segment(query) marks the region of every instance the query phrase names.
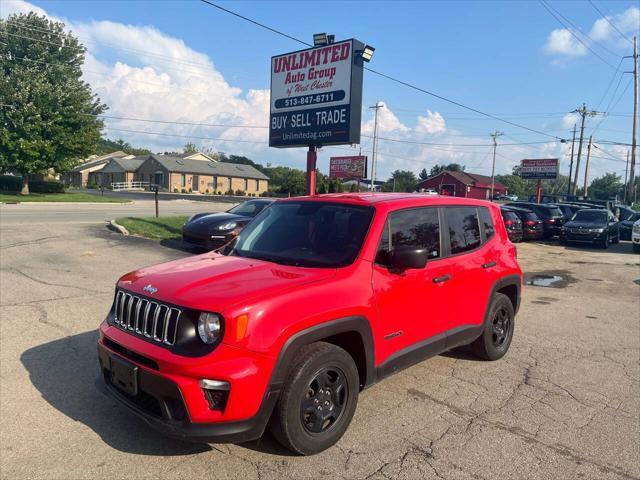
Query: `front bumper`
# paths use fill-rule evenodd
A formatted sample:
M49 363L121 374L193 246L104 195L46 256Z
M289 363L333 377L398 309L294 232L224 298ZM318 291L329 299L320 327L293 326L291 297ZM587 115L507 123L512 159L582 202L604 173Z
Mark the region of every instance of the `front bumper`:
M635 233L637 234L632 234L632 243L635 245L640 245L640 234Z
M186 247L197 248L211 251L212 250L217 250L233 240L237 234L235 233L208 235L200 235L183 229L182 236L182 240Z
M98 348L98 355L101 373L109 394L159 432L174 438L203 443L237 443L257 439L262 435L279 394L280 385L268 385L268 374L273 368L264 361L248 361L243 357L237 364L241 369L235 373L225 370L234 363L231 357L240 355L245 356L245 351L226 346L227 352L222 352L218 362L203 362L203 357L185 360L190 366L184 366L179 374L167 372L173 368L158 356L147 355L147 351L133 348L135 337L125 344L105 335L104 330L111 328L102 326ZM223 411L211 410L198 381L202 378L222 378L231 384L226 406ZM136 367L136 390L134 394L116 386L111 380L111 373L114 357L116 362L123 361ZM225 378L220 370L227 371ZM236 350L229 355L229 349ZM247 368L252 363L255 368ZM222 343L218 348L225 349Z
M586 233L581 233L563 232L560 238L568 242L589 243L599 243L603 242L607 234L606 230L605 232L601 233L592 232Z

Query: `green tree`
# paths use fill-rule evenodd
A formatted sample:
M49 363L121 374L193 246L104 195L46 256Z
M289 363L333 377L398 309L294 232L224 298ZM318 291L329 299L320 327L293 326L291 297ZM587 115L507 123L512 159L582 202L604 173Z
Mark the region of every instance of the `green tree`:
M530 193L530 189L526 182L520 176L514 175L497 175L495 178L496 181L506 186L509 194L517 195L520 198L527 198Z
M100 139L96 148L95 153L98 155L104 155L119 150L129 154L136 155L147 155L152 153L150 150L143 148L132 147L129 143L121 139L114 140L104 139Z
M193 154L198 152L197 146L193 143L191 142L186 143L183 148L183 153L188 154Z
M456 171L460 172L465 170L465 167L459 164L455 163L451 163L446 165L436 165L432 167L430 171L429 176L430 177L437 175L443 171Z
M419 174L419 180L421 181L426 180L430 176L426 169L427 168L423 168Z
M399 170L395 170L382 187L382 191L389 192L410 192L414 191L417 183L416 175L411 171Z
M287 167L272 167L268 168L264 168L264 173L270 177L270 190L279 193L294 196L304 195L306 191L306 176L304 171Z
M0 91L3 95L0 110L0 170L20 173L22 177L22 194L29 194L29 174L43 173L51 169L61 172L67 171L93 151L100 139L100 133L104 123L96 117L107 109L86 83L81 80L81 67L84 62L85 47L72 35L64 32L64 24L31 13L11 15L5 20L0 20L0 31L2 38L0 45Z
M588 194L590 198L605 200L615 198L617 195L619 198L622 191L623 185L621 181L621 177L612 172L603 175L602 177L596 178L592 181L589 187Z

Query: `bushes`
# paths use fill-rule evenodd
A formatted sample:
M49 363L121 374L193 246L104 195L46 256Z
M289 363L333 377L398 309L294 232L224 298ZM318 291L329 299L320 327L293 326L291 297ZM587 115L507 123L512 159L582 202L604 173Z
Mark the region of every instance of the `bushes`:
M235 195L238 196L245 196L245 192L243 190L239 189L235 191Z
M34 181L29 181L29 188L30 192L37 193L64 193L65 189L64 185L58 181Z
M21 177L9 175L0 175L0 191L5 192L19 192L22 187L22 181Z
M65 187L61 182L56 181L31 180L29 183L29 191L35 193L65 193ZM20 192L22 188L22 177L9 175L0 175L0 191L7 192Z
M234 195L234 191L231 189L230 189L225 192L225 195L233 196Z

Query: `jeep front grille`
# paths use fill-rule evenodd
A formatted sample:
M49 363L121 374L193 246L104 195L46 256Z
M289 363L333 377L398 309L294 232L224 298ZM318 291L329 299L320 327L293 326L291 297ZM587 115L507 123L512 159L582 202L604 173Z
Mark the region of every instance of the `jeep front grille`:
M180 309L173 307L125 292L118 290L116 294L114 305L114 322L119 328L145 337L167 345L173 345L176 340L179 319L182 313Z

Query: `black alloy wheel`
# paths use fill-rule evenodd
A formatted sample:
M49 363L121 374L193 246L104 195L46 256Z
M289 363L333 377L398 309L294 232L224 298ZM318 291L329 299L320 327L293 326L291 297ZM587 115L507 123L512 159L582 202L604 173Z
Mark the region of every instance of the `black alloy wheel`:
M348 428L356 409L360 385L359 372L351 355L343 349L335 345L323 342L316 342L299 348L290 364L283 388L269 423L270 430L282 445L299 454L310 455L323 451L337 442Z
M500 293L495 293L492 298L490 304L482 333L470 346L472 351L479 357L488 360L496 360L502 358L507 352L509 348L513 337L515 324L515 310L510 298L504 294Z
M331 367L321 369L309 384L300 408L301 420L306 431L312 434L322 433L332 428L341 417L348 394L348 387L344 373L339 368Z
M502 348L505 342L509 337L511 330L511 321L509 314L504 306L500 306L495 313L492 322L492 337L493 345L497 348Z

